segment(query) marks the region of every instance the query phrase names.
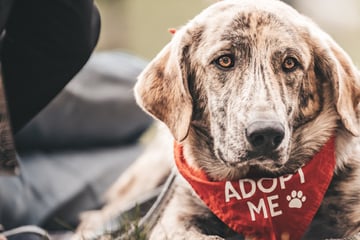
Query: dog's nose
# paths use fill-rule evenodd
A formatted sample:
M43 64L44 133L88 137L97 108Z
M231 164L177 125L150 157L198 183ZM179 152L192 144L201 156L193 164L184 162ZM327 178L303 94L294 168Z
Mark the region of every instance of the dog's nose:
M253 121L246 129L246 137L249 143L257 150L264 152L268 152L276 149L281 143L284 137L285 132L284 131L284 126L280 122L274 121Z

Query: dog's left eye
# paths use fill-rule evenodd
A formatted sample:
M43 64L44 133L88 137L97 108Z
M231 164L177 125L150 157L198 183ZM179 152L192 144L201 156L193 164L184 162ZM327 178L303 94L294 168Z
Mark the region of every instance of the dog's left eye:
M291 72L295 70L296 70L299 65L299 63L296 58L290 57L288 57L283 61L282 66L283 70L286 72Z
M216 65L222 68L229 69L227 68L232 68L234 65L234 57L231 55L224 55L222 56L221 56L214 61Z

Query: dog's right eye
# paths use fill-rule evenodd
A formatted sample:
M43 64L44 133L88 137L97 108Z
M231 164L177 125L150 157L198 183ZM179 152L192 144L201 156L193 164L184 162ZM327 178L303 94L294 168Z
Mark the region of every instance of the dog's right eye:
M296 70L299 65L299 63L295 58L291 57L287 57L282 64L282 67L285 72L291 72L295 70Z
M225 55L221 56L214 61L214 62L218 67L228 69L233 67L234 65L234 56L229 54L227 55Z

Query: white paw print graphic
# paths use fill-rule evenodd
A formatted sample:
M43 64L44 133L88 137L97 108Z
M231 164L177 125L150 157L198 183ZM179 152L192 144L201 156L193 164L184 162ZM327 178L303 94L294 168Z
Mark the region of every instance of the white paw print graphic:
M302 191L301 190L297 191L293 190L291 193L291 197L290 195L287 195L287 201L289 201L289 208L301 208L304 201L305 203L306 199L306 196L304 196Z

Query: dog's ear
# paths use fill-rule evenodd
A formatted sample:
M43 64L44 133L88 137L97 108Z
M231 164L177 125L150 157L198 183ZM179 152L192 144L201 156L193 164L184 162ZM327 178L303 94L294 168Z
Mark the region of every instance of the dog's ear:
M358 70L355 66L350 58L340 46L332 39L328 35L323 33L321 40L314 49L314 58L316 71L321 73L325 78L331 80L335 105L342 122L346 129L355 136L360 136L360 131L359 115L360 111L359 107L360 97L360 76Z
M192 114L192 100L188 88L187 70L185 53L188 48L182 45L178 37L172 40L149 64L140 75L135 86L135 94L137 102L142 108L153 116L166 124L177 141L181 141L185 139L188 133Z

